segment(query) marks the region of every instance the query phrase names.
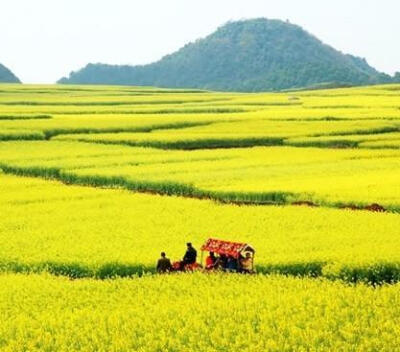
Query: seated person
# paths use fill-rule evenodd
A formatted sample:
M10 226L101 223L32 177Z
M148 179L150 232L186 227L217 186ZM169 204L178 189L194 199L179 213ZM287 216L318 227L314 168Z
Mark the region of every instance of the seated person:
M214 254L214 252L209 252L209 256L206 259L206 270L211 270L215 268L215 266L217 259Z
M238 263L237 259L232 256L229 256L227 260L226 270L232 272L236 272L238 268Z
M227 257L225 255L221 254L217 259L215 265L215 267L216 269L225 270L227 265Z
M252 258L250 253L248 252L246 252L246 256L240 260L241 272L248 273L254 272L253 271L253 258Z
M187 244L187 249L184 256L182 262L181 260L181 265L180 270L184 270L186 265L188 265L196 263L197 253L197 252L190 242L188 243Z
M165 273L171 271L172 267L170 259L166 257L166 256L165 252L161 252L161 258L158 260L156 268L158 273Z
M187 244L187 249L183 258L184 265L185 264L192 264L196 262L197 254L197 252L190 242L188 243Z

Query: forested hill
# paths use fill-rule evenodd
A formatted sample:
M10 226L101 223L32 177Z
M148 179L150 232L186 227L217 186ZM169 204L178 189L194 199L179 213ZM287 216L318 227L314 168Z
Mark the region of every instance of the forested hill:
M101 64L90 64L76 72L71 72L68 78L63 78L57 83L139 85L145 85L165 87L200 88L205 89L235 91L265 91L304 87L327 83L359 85L391 82L392 78L388 75L379 72L373 68L362 58L344 54L325 44L298 26L278 20L255 19L227 23L209 36L186 45L182 48L154 63L142 66L121 66Z
M20 83L20 81L10 70L0 63L0 83Z

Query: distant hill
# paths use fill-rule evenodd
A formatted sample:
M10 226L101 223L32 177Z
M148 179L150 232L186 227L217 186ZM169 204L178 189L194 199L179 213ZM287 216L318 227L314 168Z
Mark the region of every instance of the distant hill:
M90 64L76 72L71 72L68 78L64 77L57 83L89 84L146 85L164 87L196 88L227 91L260 91L277 90L313 86L336 81L340 85L359 85L391 82L392 78L388 75L377 71L367 63L365 59L342 53L325 44L299 26L278 20L260 19L229 22L207 37L195 41L154 63L141 66L125 66L101 64Z
M0 83L21 83L19 79L7 68L4 65L0 64Z

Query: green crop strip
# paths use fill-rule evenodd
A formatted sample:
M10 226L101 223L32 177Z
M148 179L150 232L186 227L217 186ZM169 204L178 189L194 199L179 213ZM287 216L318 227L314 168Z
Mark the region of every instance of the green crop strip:
M12 141L17 140L15 141L22 140L20 141L27 140L45 140L46 138L45 134L39 131L31 131L33 132L25 131L20 131L16 130L15 132L7 131L0 131L0 141Z
M391 126L393 127L387 126L389 127L373 128L375 129L365 130L360 129L345 131L347 132L332 132L324 134L315 134L309 136L311 137L335 136L357 135L368 135L379 134L396 132L400 132L400 126Z
M35 115L22 115L18 114L12 115L1 115L0 113L0 120L21 120L40 119L38 120L47 119L51 119L52 117L52 115L43 114Z
M324 200L316 201L307 194L290 192L272 191L274 192L236 192L212 191L200 189L192 185L173 181L152 181L128 179L122 176L90 175L77 175L70 171L62 170L56 167L25 167L11 166L1 163L0 168L5 174L10 174L19 176L40 177L40 178L57 180L65 184L95 187L114 188L118 188L136 192L165 195L170 196L178 196L196 199L201 199L212 200L223 204L250 205L289 205L293 204L297 205L318 206L337 208L351 208L355 210L369 209L369 204L357 202L359 203L334 202ZM386 210L394 212L400 212L400 206L392 206Z
M50 139L56 136L66 134L88 134L109 133L132 132L149 132L157 130L170 129L182 129L190 127L203 126L211 124L213 122L177 122L175 123L163 124L161 123L148 126L140 127L109 128L108 127L102 128L75 128L49 129L44 131L46 138L44 139Z
M194 140L170 141L172 142L164 141L133 141L135 140L128 141L94 140L83 137L76 140L91 143L118 145L123 145L139 147L148 147L169 150L191 150L208 149L231 148L243 148L259 146L278 146L283 145L283 139L270 137L260 138L227 138L223 139L213 138L207 138Z
M155 130L172 129L182 129L190 127L203 126L213 123L212 121L196 122L191 122L163 123L140 127L121 127L111 128L107 127L101 128L86 128L82 127L72 128L57 128L45 129L42 131L29 131L14 129L16 130L8 130L0 131L0 141L27 140L49 140L56 136L66 134L88 134L109 133L132 132L150 132Z
M329 270L330 262L319 262L311 261L309 262L304 262L280 264L262 264L256 265L256 270L258 274L267 275L271 275L275 274L287 276L314 278L319 278L321 277L332 280L340 280L347 283L364 283L370 285L394 284L400 281L400 263L384 263L386 262L359 265L344 265L333 271ZM25 263L13 261L0 261L0 273L17 273L24 274L41 273L45 272L57 276L64 276L74 279L92 278L102 280L129 277L140 277L156 273L154 266L117 262L110 262L97 265L90 265L78 262L61 262L49 261L34 263Z
M224 98L216 98L214 99L203 99L181 100L154 100L148 101L144 100L140 101L136 100L128 101L102 101L78 102L64 101L66 102L45 101L41 102L37 101L0 101L0 105L9 106L109 106L132 105L146 105L150 104L155 105L181 104L190 103L213 102L227 100Z

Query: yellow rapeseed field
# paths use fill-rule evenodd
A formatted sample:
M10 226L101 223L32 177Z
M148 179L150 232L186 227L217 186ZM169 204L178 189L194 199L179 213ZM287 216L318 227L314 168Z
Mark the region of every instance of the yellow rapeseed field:
M160 251L165 250L175 261L183 256L184 244L190 240L198 248L209 237L251 242L257 249L257 271L262 272L280 272L298 275L337 277L350 281L360 280L368 282L397 280L400 269L400 238L394 235L400 226L400 217L396 214L391 214L320 208L270 206L266 207L225 205L206 200L186 199L156 195L136 194L123 190L94 189L90 187L66 186L57 182L23 177L0 175L0 209L2 214L7 214L0 223L0 270L17 272L48 271L73 277L102 277L131 275L154 271L154 265Z
M148 87L2 85L0 94L0 351L374 351L396 351L399 345L400 253L400 85L279 93L219 93L197 90L163 89ZM205 273L154 275L156 261L163 250L173 261L182 257L186 242L192 241L197 250L208 237L247 242L255 247L256 275Z
M74 281L46 276L0 275L0 310L2 314L0 325L0 349L7 352L22 351L161 351L236 351L253 352L276 351L396 351L400 343L399 313L400 298L398 285L375 288L362 285L348 286L341 283L315 279L301 279L280 277L231 275L180 274L148 277L135 280L120 279L103 281L86 279Z
M400 190L398 183L400 172L400 150L392 149L351 149L272 147L209 149L192 151L168 150L149 148L138 148L121 145L107 145L95 143L68 142L27 141L23 143L17 142L5 142L0 145L0 163L4 171L34 176L52 177L71 183L105 186L117 186L129 189L197 197L204 197L225 201L239 201L253 203L273 203L282 204L297 201L311 201L319 205L335 207L351 205L366 206L373 203L378 203L394 211L400 211ZM26 148L31 152L26 155Z

